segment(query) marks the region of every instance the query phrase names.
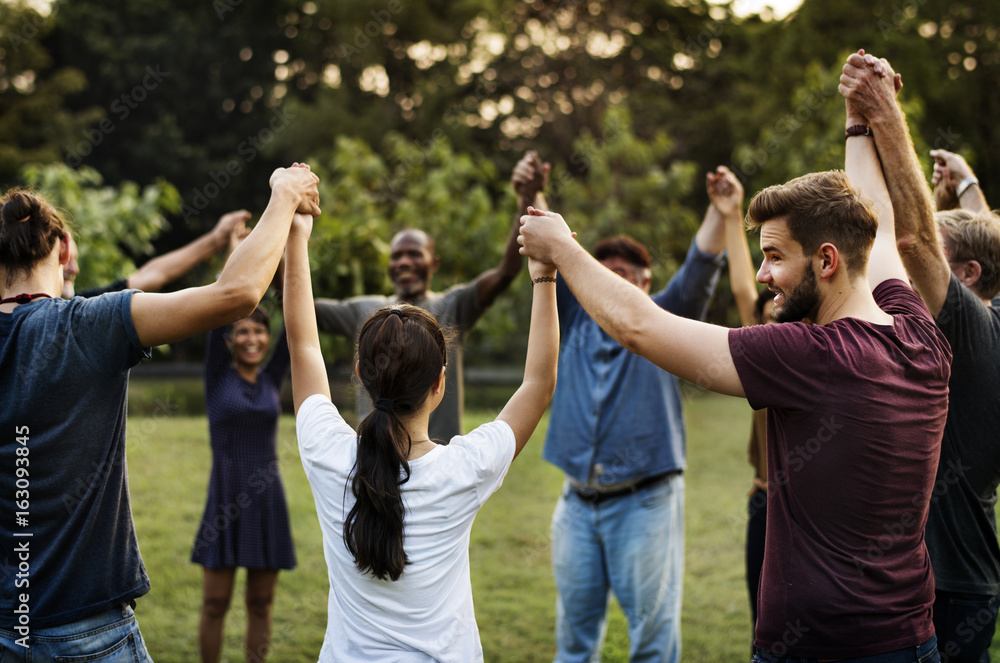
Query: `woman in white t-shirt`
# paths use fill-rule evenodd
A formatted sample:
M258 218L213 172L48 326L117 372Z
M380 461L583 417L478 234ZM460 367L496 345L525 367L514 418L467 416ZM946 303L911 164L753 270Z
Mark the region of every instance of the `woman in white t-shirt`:
M440 446L428 439L428 416L440 402L445 390L446 341L433 316L421 309L403 304L378 310L364 325L359 336L356 372L376 407L354 432L332 403L317 331L307 252L312 217L296 215L286 249L284 313L292 366L293 394L301 459L312 488L323 535L330 585L327 628L320 661L471 661L484 659L472 603L468 549L473 518L489 496L500 486L510 464L534 431L554 391L559 337L553 265L528 261L534 292L524 380L496 420Z

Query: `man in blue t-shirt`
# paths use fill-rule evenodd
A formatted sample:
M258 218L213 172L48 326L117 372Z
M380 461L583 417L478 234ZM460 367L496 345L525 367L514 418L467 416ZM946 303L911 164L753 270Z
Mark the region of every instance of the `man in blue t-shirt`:
M684 547L683 526L685 435L682 405L677 378L621 346L590 317L561 278L556 285L562 341L559 362L559 380L553 401L543 457L565 471L566 482L552 519L552 556L557 589L556 661L586 661L599 654L604 631L609 589L613 591L629 623L631 660L679 661L680 653L680 620ZM665 288L650 297L656 306L689 318L703 318L719 274L725 242L724 217L712 204L683 264ZM594 253L604 267L649 295L651 262L648 250L631 237L621 236L599 242Z

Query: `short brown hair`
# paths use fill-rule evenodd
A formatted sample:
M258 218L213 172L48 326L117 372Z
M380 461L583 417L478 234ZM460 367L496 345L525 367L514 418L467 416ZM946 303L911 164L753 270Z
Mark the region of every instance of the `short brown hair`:
M643 268L651 268L651 259L648 249L636 240L626 235L619 236L602 240L596 245L594 255L599 262L611 257L619 257L634 265Z
M943 232L952 255L951 260L956 262L975 260L980 264L981 272L979 279L972 287L973 291L981 297L989 299L1000 293L1000 216L993 212L976 213L961 209L954 209L935 213L935 219L939 227Z
M40 196L26 189L15 188L8 191L0 201L0 264L6 272L6 285L10 286L19 272L29 276L34 267L52 251L56 241L68 231L67 224L53 206Z
M833 243L840 253L850 276L856 277L864 273L878 226L876 215L870 203L862 198L851 186L845 172L836 170L805 175L783 184L769 187L756 194L750 204L747 216L747 228L755 231L766 221L782 218L786 221L792 238L801 244L806 255L813 253L825 242Z

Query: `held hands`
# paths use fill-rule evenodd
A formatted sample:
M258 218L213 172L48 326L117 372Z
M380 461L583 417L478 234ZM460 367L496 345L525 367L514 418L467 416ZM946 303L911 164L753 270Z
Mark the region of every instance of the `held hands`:
M245 228L245 223L250 220L251 215L246 209L230 212L220 217L212 231L216 243L218 247L229 246L232 250L231 235L234 229Z
M882 117L888 112L899 112L894 99L902 87L901 76L893 71L887 60L876 58L862 50L850 55L843 68L838 89L846 101L848 127L855 124L864 124Z
M273 191L283 189L298 199L299 203L296 212L317 217L320 213L318 187L319 178L311 172L310 167L306 164L295 163L289 168L280 168L275 170L271 176L269 183Z
M961 155L941 149L937 149L930 152L935 161L932 179L932 184L936 186L940 185L945 187L953 196L959 183L966 178L975 176L972 169Z
M744 190L741 182L727 167L719 165L714 173L710 172L706 174L706 184L711 203L722 215L728 219L734 218L742 221L742 212L741 208L744 195Z
M227 238L227 256L231 255L250 233L251 229L245 226L244 218L240 215L238 224L234 224L230 229ZM249 218L249 213L246 217Z
M512 174L511 181L512 188L520 198L529 202L534 202L538 194L544 192L548 183L550 164L542 162L536 151L530 150L517 163Z
M556 257L566 242L572 242L577 234L572 232L559 214L551 212L539 210L529 206L527 214L520 218L521 225L518 242L521 246L519 253L532 259L529 263L529 272L534 276L531 265L533 261L546 264L554 273L556 262Z

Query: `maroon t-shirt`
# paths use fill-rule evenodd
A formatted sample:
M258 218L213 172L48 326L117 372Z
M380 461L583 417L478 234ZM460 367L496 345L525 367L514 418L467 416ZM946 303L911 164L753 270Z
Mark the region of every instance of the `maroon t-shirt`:
M827 658L861 657L917 645L934 635L931 612L934 596L932 568L924 541L924 530L947 413L951 350L919 298L904 282L892 279L874 290L876 303L894 318L894 326L879 325L850 317L821 325L791 323L734 329L728 334L731 353L749 402L754 409L768 408L767 432L768 489L767 538L759 598L755 646L776 655Z

